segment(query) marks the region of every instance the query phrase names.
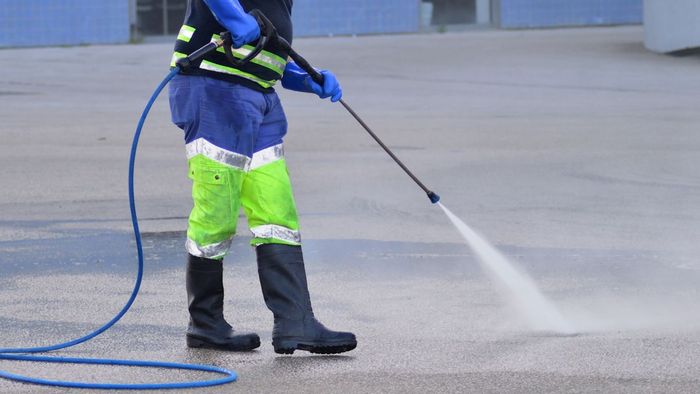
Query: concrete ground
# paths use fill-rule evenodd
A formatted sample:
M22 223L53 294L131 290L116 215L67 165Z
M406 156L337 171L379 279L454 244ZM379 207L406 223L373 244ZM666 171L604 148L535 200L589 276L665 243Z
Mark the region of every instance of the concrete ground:
M130 313L114 328L91 342L56 354L211 363L239 372L240 381L208 392L534 392L700 392L700 309L697 305L700 282L700 208L699 57L667 57L645 51L641 27L531 31L477 31L461 33L297 40L296 48L315 64L334 70L342 81L346 99L418 175L443 197L444 203L530 274L581 334L572 337L531 330L494 287L446 218L387 157L341 107L304 94L281 92L290 122L287 155L301 217L312 296L319 318L331 327L356 331L360 344L354 352L332 357L275 355L270 344L271 317L262 300L245 222L226 266L227 316L239 329L259 331L264 341L259 351L241 354L189 350L183 345L186 316L183 278L185 218L191 205L180 131L170 124L167 99L158 100L144 133L137 164L138 205L145 237L147 265L143 290ZM0 157L0 347L43 345L78 337L106 321L126 302L136 266L127 202L127 160L133 129L148 96L166 72L172 44L0 50L0 132L3 147ZM189 379L203 376L167 371L0 362L1 369L54 378L146 382ZM56 392L52 389L0 381L0 393Z

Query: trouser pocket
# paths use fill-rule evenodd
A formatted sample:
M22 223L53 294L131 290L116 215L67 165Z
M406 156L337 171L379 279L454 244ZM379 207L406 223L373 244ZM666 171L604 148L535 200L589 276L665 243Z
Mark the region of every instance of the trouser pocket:
M251 243L255 246L262 244L277 243L292 245L299 245L301 241L297 211L285 160L280 159L252 170L247 174L243 184L241 201L246 214L251 231L254 237Z
M200 257L215 259L223 258L228 251L233 237L235 233L240 205L240 193L244 175L243 171L217 162L201 155L197 155L189 160L188 176L193 181L192 196L194 205L189 217L187 249L190 254Z

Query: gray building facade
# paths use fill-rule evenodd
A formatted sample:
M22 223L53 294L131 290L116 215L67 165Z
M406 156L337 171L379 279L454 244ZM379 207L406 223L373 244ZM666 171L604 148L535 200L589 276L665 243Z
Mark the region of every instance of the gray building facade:
M476 24L501 28L536 28L566 26L636 24L642 22L642 0L360 0L296 0L294 10L295 36L407 33L433 29L444 29L454 25ZM177 34L186 8L186 0L0 0L0 47L10 47L126 43L144 36Z

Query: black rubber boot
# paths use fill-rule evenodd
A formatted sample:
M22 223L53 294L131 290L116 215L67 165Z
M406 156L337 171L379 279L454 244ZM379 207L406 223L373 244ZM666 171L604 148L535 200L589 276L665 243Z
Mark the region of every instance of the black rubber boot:
M273 346L276 353L285 354L291 354L296 350L304 350L312 353L335 354L352 350L358 345L354 333L333 331L328 329L315 319L312 309L308 289L301 247L275 244L264 244L256 247L259 277L263 294L266 304L274 314Z
M188 297L190 320L186 335L188 348L205 348L230 351L248 351L260 347L260 340L258 335L254 333L236 333L223 317L224 298L223 277L223 266L222 261L202 258L189 255L186 272L186 285Z

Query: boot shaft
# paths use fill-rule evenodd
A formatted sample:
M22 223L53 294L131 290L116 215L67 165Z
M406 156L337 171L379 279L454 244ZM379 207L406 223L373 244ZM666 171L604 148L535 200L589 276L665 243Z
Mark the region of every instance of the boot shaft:
M272 244L258 245L256 249L261 287L266 304L273 313L274 317L274 326L272 335L275 352L283 354L291 354L297 349L309 351L313 353L330 354L345 352L354 349L357 344L354 334L347 332L341 332L330 330L321 324L314 316L311 305L301 247L295 246Z
M223 261L203 258L189 255L186 271L186 285L188 300L188 308L190 315L190 329L215 330L226 330L231 327L225 322L223 314L224 304L223 269Z
M254 333L236 333L224 318L223 312L224 304L223 265L222 261L196 257L189 255L186 271L186 284L190 319L187 331L187 343L190 348L205 348L230 351L246 351L254 349L260 346L260 340L258 335Z
M264 244L256 247L259 277L265 302L268 307L273 313L275 320L303 320L308 317L313 317L313 312L310 297L301 246L296 246L276 244Z

